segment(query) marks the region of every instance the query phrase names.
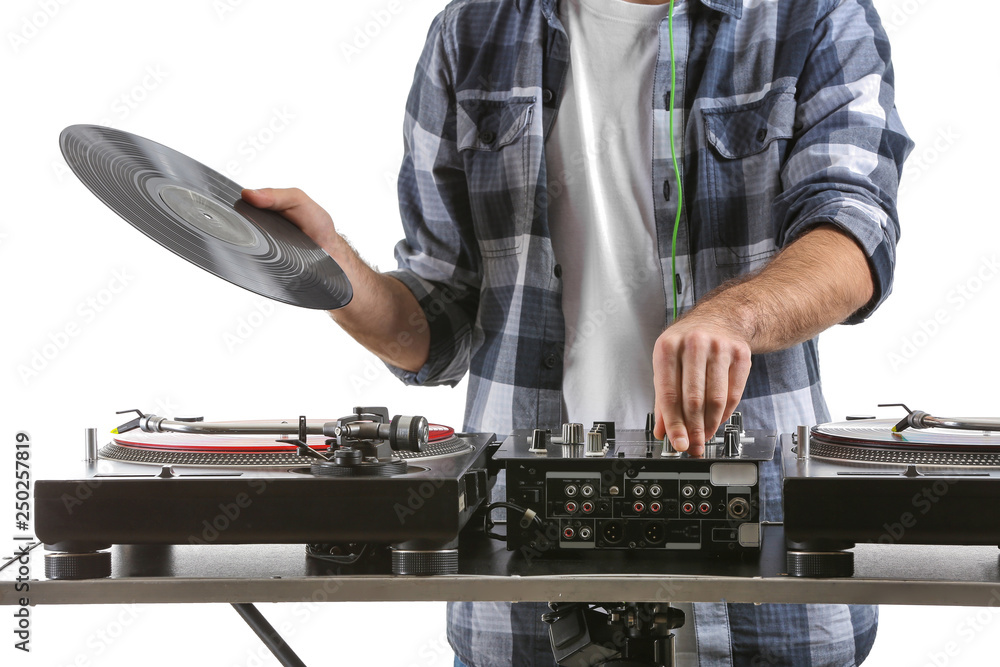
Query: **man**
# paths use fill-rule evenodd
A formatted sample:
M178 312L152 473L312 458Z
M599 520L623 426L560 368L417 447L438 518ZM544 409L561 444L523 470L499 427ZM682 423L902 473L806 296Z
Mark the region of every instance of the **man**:
M339 262L355 286L355 300L331 317L411 384L453 384L470 372L464 430L498 432L607 418L637 428L651 406L657 415L656 435L697 456L705 440L740 402L748 427L784 430L829 419L820 389L815 335L837 322L862 322L890 292L898 229L894 197L909 142L895 112L888 44L870 0L689 0L653 7L608 0L456 0L433 22L411 91L405 123L406 150L398 186L406 239L396 246L399 271L377 274L357 257L319 206L297 190L246 191L247 202L285 213ZM701 665L848 665L863 662L875 637L876 611L869 606L695 604L696 658ZM537 604L457 603L449 604L449 638L460 660L471 667L553 664ZM762 475L772 500L781 495L776 461ZM670 147L673 139L683 179L679 189ZM780 502L770 502L765 519L780 519Z

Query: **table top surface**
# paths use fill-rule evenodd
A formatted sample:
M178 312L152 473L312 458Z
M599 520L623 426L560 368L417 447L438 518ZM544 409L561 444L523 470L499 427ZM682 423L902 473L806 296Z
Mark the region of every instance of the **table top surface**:
M1000 605L1000 552L997 547L864 544L855 547L855 576L837 579L804 579L785 575L785 549L781 525L769 525L764 528L764 547L759 555L728 557L669 552L594 552L527 558L481 536L464 537L460 551L459 574L427 577L389 575L387 564L375 564L359 571L306 557L303 545L229 545L117 546L112 550L113 572L109 579L45 581L41 546L31 553L30 604L205 603L321 601L439 601L446 600L735 602L897 604L980 606ZM17 604L26 592L16 590L17 564L0 572L0 605Z

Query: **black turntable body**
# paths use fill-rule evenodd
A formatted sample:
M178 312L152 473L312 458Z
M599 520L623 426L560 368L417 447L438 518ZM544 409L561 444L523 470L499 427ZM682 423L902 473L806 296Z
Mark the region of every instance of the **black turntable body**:
M403 418L390 419L383 408L358 408L354 415L336 420L305 420L285 422L189 422L142 416L149 428L208 428L214 432L203 434L132 430L119 434L74 476L38 481L35 489L36 533L50 553L46 563L50 578L73 578L101 550L120 544L307 544L348 560L368 545L391 548L393 571L398 574L442 574L456 571L458 533L488 497L494 478L487 473L489 454L496 445L493 435L444 433L424 436L425 442L408 444L405 422L397 438L389 430ZM290 432L301 429L306 437L278 439L266 431L281 428ZM105 576L107 561L102 551L96 576ZM347 429L368 429L371 433L347 434Z
M802 576L850 576L853 572L852 554L847 550L859 543L899 544L1000 545L1000 434L988 420L978 420L983 430L947 428L929 425L916 429L896 429L902 423L892 419L863 419L813 426L803 447L799 445L803 433L781 435L784 505L784 529L789 551L788 564L790 574Z

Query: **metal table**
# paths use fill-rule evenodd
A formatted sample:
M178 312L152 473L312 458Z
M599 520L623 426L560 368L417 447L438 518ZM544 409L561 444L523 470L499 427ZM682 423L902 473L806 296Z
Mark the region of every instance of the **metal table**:
M463 537L459 575L410 577L372 573L348 574L344 568L307 559L302 545L184 546L153 547L119 546L113 550L114 571L111 578L79 581L30 580L30 604L191 603L292 602L311 599L321 590L329 601L466 601L470 600L690 602L833 603L980 606L1000 605L1000 552L996 547L863 544L855 548L856 575L846 579L802 579L785 576L785 551L781 525L766 526L761 556L741 559L684 555L610 552L527 559L479 536ZM25 594L15 591L16 567L0 572L0 605L16 605ZM40 547L33 552L32 574L37 578L43 569Z

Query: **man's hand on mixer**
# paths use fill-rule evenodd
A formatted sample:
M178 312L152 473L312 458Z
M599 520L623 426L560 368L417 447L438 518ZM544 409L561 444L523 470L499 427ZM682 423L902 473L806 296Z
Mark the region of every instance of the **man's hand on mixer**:
M351 246L337 231L329 213L298 188L242 190L242 199L253 206L278 212L304 232L336 261L351 282L355 296L347 306L330 312L330 316L349 334L384 361L405 370L418 371L426 362L429 349L429 328L424 314L412 292L393 277L381 274L365 263ZM408 343L402 346L399 340L404 340Z
M731 415L741 398L751 366L750 346L746 334L726 319L712 314L702 314L696 309L680 319L661 334L654 346L653 359L656 425L654 433L660 439L665 433L675 449L697 455L703 454L705 441L712 436L721 423Z
M842 322L873 299L874 283L867 257L855 239L832 224L821 224L802 234L760 271L726 283L704 297L697 305L662 333L654 346L653 360L656 424L653 435L660 438L666 435L677 450L699 455L704 451L704 443L733 411L742 397L751 367L750 354L763 354L791 347L813 337L834 324Z

